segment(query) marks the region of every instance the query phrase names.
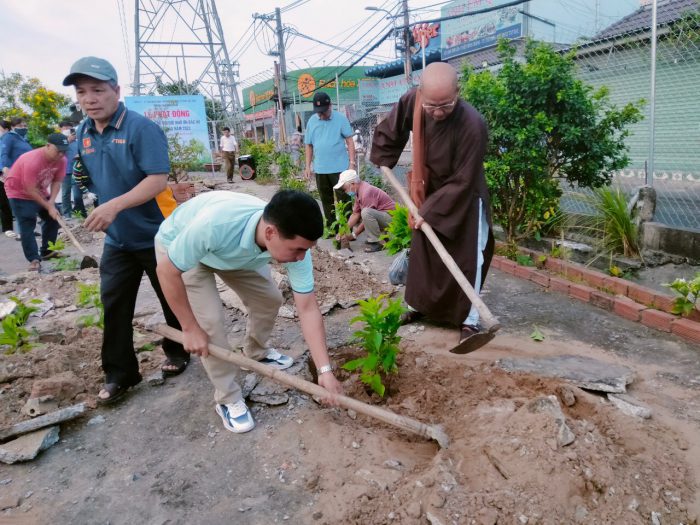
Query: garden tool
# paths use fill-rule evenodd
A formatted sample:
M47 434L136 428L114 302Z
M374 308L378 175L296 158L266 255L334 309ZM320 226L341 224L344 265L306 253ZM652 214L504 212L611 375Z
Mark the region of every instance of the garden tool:
M73 244L83 256L83 258L80 264L80 269L91 268L98 268L99 266L96 258L89 256L85 250L77 239L74 235L65 221L62 217L58 216L57 220L60 225L64 231L68 236Z
M446 250L429 224L423 222L420 228L436 250L439 256L478 312L480 317L480 323L484 330L468 337L450 350L452 353L463 354L471 352L485 345L495 337L495 332L500 328L500 324L480 298L452 257ZM382 166L382 171L405 203L413 217L419 216L418 210L407 192L394 175L391 169Z
M426 438L433 439L443 448L449 448L449 439L441 425L429 425L416 420L373 405L370 405L343 395L335 395L334 400L339 406L379 420L390 425ZM210 354L220 359L230 362L281 383L322 399L330 398L331 394L321 386L271 367L222 347L209 344L208 349ZM154 327L153 331L174 342L183 343L183 335L181 331L162 324Z

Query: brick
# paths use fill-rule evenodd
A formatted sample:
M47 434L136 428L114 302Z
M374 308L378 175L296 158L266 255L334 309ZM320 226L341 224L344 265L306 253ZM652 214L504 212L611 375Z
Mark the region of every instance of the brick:
M569 287L569 296L583 301L585 302L589 302L591 294L594 290L590 287L582 284L571 283Z
M492 268L501 269L502 261L503 257L498 255L494 255L491 261L490 266Z
M535 270L534 268L520 265L517 265L514 270L514 275L517 277L529 280L531 275Z
M607 276L600 272L587 268L582 268L581 271L583 279L589 286L596 288L604 288L604 281Z
M577 280L575 281L583 280L583 274L581 268L573 263L565 263L561 273L566 277L571 280Z
M595 306L609 311L613 311L614 298L606 293L604 292L595 290L591 292L590 303Z
M570 283L568 280L557 277L550 277L550 290L567 294L569 293L569 289Z
M666 312L671 313L674 305L675 298L662 294L656 293L653 298L652 304L654 308Z
M672 322L671 329L673 333L678 335L693 342L700 343L700 323L686 319L677 319Z
M507 273L513 274L515 273L515 269L518 265L514 262L504 258L501 262L501 270Z
M628 286L628 291L627 296L631 299L641 304L649 306L653 304L654 297L657 295L656 291L636 284L631 282Z
M555 273L562 273L564 266L564 262L560 259L552 257L548 257L545 262L545 267L546 269Z
M648 309L641 312L641 321L645 326L666 332L671 332L672 322L676 320L678 316L654 309Z
M543 287L547 288L550 284L550 277L547 273L540 271L534 271L530 276L530 281L531 281Z
M604 288L609 290L616 295L620 295L627 296L628 291L630 282L617 277L607 276L604 279Z
M639 321L641 317L641 312L647 309L647 307L636 302L626 297L620 296L616 296L614 300L613 309L614 313L624 318L634 321Z

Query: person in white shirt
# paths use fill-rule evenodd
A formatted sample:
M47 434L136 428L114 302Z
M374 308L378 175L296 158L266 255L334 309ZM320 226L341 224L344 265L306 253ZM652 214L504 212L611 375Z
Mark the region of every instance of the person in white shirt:
M220 140L220 148L222 156L226 162L227 178L227 182L233 182L233 177L236 158L239 147L236 139L232 134L231 136L230 128L224 126L223 130L223 134Z

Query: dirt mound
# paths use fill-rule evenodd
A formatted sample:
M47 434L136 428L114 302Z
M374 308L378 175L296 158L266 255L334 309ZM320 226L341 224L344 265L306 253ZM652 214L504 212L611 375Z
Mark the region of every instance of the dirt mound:
M694 488L689 482L687 467L678 454L673 432L657 423L626 417L596 396L562 383L526 374L510 374L492 365L463 366L448 357L429 356L410 350L401 355L399 375L390 381L391 395L383 404L394 411L433 424L442 423L452 442L446 450L390 428L365 420L354 422L341 415L337 420L343 430L337 438L347 446L327 450L321 445L311 451L317 464L317 485L323 494L315 508L321 523L424 523L427 517L433 523L649 523L653 512L665 523L689 523L683 503L691 498ZM356 377L345 373L347 394L368 402L379 402L377 398L369 395ZM334 356L339 364L359 355L356 350L345 348ZM561 438L561 415L571 434ZM344 466L330 472L322 467L330 464Z

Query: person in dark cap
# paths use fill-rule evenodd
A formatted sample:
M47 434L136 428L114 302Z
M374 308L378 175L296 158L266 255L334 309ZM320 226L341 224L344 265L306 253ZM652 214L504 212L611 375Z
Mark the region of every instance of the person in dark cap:
M132 324L136 299L143 273L147 274L161 303L166 321L173 328L180 329L180 325L165 300L156 273L154 238L161 223L175 209L175 202L167 184L169 169L168 146L165 134L157 124L137 113L129 110L120 101L120 90L115 69L108 61L95 57L83 57L74 63L63 82L63 86L74 85L80 109L88 116L77 128L78 158L76 173L80 173L80 183L98 196L99 204L88 216L83 225L91 231L103 231L107 234L100 267L101 293L105 316L102 350L102 365L105 375L105 383L98 395L98 403L111 403L122 397L129 388L139 383L142 378L134 349ZM163 349L167 358L161 369L165 375L175 375L184 371L189 361L189 355L180 344L165 339Z
M306 150L306 176L309 181L314 173L321 201L326 224L329 229L334 220L334 192L333 188L338 182L340 173L347 169L356 169L356 155L353 140L353 130L346 116L332 109L330 97L327 93L318 91L314 94L313 101L314 114L307 123L305 138ZM335 198L340 201L349 201L350 197L342 191L335 191Z
M48 136L46 146L22 154L14 163L5 182L5 189L20 230L22 247L25 257L30 262L29 271L40 271L40 260L49 258L53 255L48 248L48 243L56 242L59 225L57 221L59 213L55 205L55 201L65 174L66 159L65 154L69 146L67 138L59 132ZM40 252L34 234L37 218L42 218L42 242Z

